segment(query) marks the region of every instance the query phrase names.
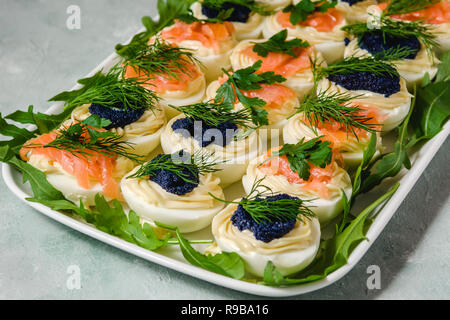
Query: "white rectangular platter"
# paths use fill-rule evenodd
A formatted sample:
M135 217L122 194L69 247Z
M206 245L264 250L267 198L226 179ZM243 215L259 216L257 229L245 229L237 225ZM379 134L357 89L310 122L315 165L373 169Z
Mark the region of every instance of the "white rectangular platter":
M2 170L2 175L7 186L16 196L27 204L49 217L67 226L98 240L147 260L200 279L228 288L255 295L270 297L285 297L303 294L323 288L337 281L347 274L359 261L378 237L424 171L437 152L450 134L450 122L448 122L439 134L423 146L411 158L413 167L408 171L404 170L395 178L385 182L379 187L357 201L356 205L357 209L362 209L365 204L373 200L395 182L400 182L400 187L394 195L379 211L366 235L368 240L360 243L351 254L346 265L330 274L324 279L313 283L282 288L270 287L245 281L237 280L214 273L191 265L185 261L178 249L174 247L158 252L152 252L101 231L87 224L37 203L32 203L24 200L31 196L29 187L22 183L21 174L9 165L3 163ZM112 54L87 76L90 76L102 69L107 69L115 63L118 58L116 54ZM63 106L61 103L56 103L46 112L50 114L62 110ZM193 238L200 235L204 240L205 232L188 237ZM79 84L72 89L79 89Z

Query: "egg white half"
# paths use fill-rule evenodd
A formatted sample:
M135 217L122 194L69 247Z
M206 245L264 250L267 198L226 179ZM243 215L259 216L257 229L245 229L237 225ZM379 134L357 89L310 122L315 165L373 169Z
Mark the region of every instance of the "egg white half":
M272 240L271 242L266 243L256 239L251 231L247 230L241 231L233 225L230 219L237 208L236 204L229 205L214 218L212 224L212 232L214 236L216 244L222 252L236 252L244 261L248 272L259 277L263 277L265 267L270 260L278 270L285 276L301 271L305 268L314 260L319 248L321 231L319 222L316 218L310 219L304 219L304 223L298 222L292 231L281 238Z
M131 209L146 222L151 223L158 222L178 227L180 232L185 233L194 232L205 228L210 225L213 218L224 206L224 204L213 199L207 194L196 194L196 190L182 196L173 195L167 192L154 182L148 182L152 185L146 189L139 190L140 194L136 193L136 181L140 178L131 178L123 177L121 184L121 190L126 201ZM218 187L219 180L216 178L215 183L212 179L212 185L218 190L210 191L215 193L218 198L224 198L222 189ZM152 199L161 199L161 197L167 198L166 200L172 204L172 208L168 208L152 201ZM205 181L201 175L200 180L200 184ZM136 169L129 174L136 173ZM209 199L205 201L205 196ZM148 194L143 196L144 192ZM162 205L165 202L161 201ZM212 208L210 203L213 203Z

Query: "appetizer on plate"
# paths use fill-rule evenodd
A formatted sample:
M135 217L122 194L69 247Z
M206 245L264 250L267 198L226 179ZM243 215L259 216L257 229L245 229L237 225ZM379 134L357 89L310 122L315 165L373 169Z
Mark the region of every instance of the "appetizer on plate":
M276 75L273 71L261 72L262 61L258 61L253 65L247 68L238 70L232 74L226 72L225 76L216 81L212 82L207 89L206 95L208 99L218 102L226 101L233 105L234 110L250 109L251 114L254 114L253 121L259 128L267 130L267 137L273 137L279 135L289 116L291 116L299 105L299 100L294 90L282 84L286 79L279 75Z
M200 230L210 225L213 218L225 205L214 199L210 194L219 198L223 197L223 192L219 184L221 180L213 175L216 170L214 161L208 156L204 156L198 153L193 155L181 151L173 154L162 154L132 171L124 177L121 183L122 192L130 208L134 211L145 221L150 223L159 222L178 227L180 231L186 233Z
M110 125L111 121L101 118L95 114L82 121L74 121L68 120L58 129L28 141L20 151L21 158L29 164L45 173L47 180L69 200L78 205L82 203L85 207L95 206L95 195L102 194L109 200L115 199L124 201L118 184L124 175L132 169L140 157L129 152L129 143L121 141L121 137L112 132L105 131L104 127Z
M266 72L271 71L287 79L283 84L295 90L300 100L312 90L313 86L313 76L310 59L323 61L322 55L313 48L308 42L297 38L288 38L288 34L287 30L283 30L266 40L248 40L240 42L235 48L231 56L231 61L232 67L235 72L241 69L249 67L261 59L262 65L258 72Z
M378 28L371 27L366 23L359 23L347 26L342 29L347 32L353 40L347 44L344 55L345 57L354 56L363 56L372 55L379 59L392 59L389 57L395 53L399 55L399 59L392 62L399 72L401 77L405 79L409 88L412 88L414 84L419 85L427 73L430 79L434 78L437 72L437 67L439 62L435 55L434 50L438 45L435 34L433 34L427 24L420 22L410 22L396 21L389 18L383 17L379 22Z
M315 216L300 198L284 194L272 194L268 192L262 193L256 190L261 186L256 183L251 193L247 197L231 202L218 214L214 218L212 224L212 231L215 241L210 251L235 252L244 260L248 272L259 277L263 277L266 265L270 262L285 276L299 272L308 266L314 259L319 249L321 232L320 224Z
M201 0L193 4L191 8L195 17L199 19L220 19L223 21L227 21L232 23L236 31L236 39L239 41L245 39L255 39L261 36L264 19L264 16L270 14L263 7L253 0Z
M274 192L285 193L308 201L308 206L317 216L321 224L326 224L342 212L343 208L343 191L349 199L352 192L352 185L351 180L347 172L339 166L333 155L333 152L328 141L321 141L319 137L308 141L302 140L295 144L286 144L278 149L272 149L267 153L251 161L248 167L246 175L242 179L245 192L250 193L254 181L262 180L262 183Z
M412 96L408 91L406 82L400 75L392 62L379 60L371 56L363 57L356 57L352 56L327 67L319 67L315 70L318 83L317 88L317 92L328 92L332 94L343 94L352 96L355 103L373 108L377 110L383 126L381 130L384 132L390 131L399 126L403 121L407 115L411 106Z
M346 166L349 169L357 167L363 160L363 155L371 140L372 135L376 136L376 151L375 157L381 153L382 149L382 140L380 132L382 120L377 109L353 103L353 99L350 95L342 94L330 94L327 92L321 92L307 97L298 110L297 114L289 119L283 130L283 138L285 143L290 144L295 144L304 139L307 141L319 137L323 137L322 140L329 141L333 150L338 152Z
M385 3L381 3L377 6L373 6L369 8L369 12L373 15L378 16L388 16L395 20L400 20L408 22L416 22L420 21L429 24L432 32L436 35L439 45L438 52L441 53L450 50L450 0L395 0Z
M252 127L252 116L248 110L244 109L234 112L232 111L233 105L221 102L217 103L212 101L195 105L175 107L182 114L170 120L161 137L161 145L167 155L183 149L190 153L201 152L213 154L219 163L214 167L219 170L215 175L221 179L221 186L225 187L241 179L245 172L249 161L257 156L260 143L259 137Z
M198 61L194 57L192 51L169 44L158 38L152 38L150 44L137 42L133 43L120 53L123 59L124 78L138 78L143 83L142 85L155 92L160 99L160 102L164 107L167 117L171 118L177 114L173 113L174 109L168 107L169 104L178 106L198 103L203 100L206 88L206 80L204 74L201 70Z
M175 24L162 30L160 35L163 40L180 47L192 50L194 57L199 60L206 77L207 82L217 79L222 72L222 68L228 69L230 65L229 55L237 43L235 36L235 29L232 23L227 21L223 22L207 22L203 21L185 22L176 19Z
M159 103L159 99L154 92L140 85L139 79L122 79L122 69L117 65L106 74L99 72L90 78L80 80L80 83L85 85L82 89L61 93L50 100L55 101L65 101L66 108L73 109L72 116L72 121L82 121L94 114L111 122L104 129L119 136L121 140L127 141L131 152L145 157L159 145L160 136L167 121L163 110Z
M290 5L277 13L266 18L263 30L264 38L269 38L284 29L288 31L289 36L299 38L307 41L317 49L329 64L342 59L344 53L345 45L344 41L345 33L340 29L347 24L345 17L342 13L335 8L337 2L333 1L319 1L313 2L309 0L303 0L296 5Z

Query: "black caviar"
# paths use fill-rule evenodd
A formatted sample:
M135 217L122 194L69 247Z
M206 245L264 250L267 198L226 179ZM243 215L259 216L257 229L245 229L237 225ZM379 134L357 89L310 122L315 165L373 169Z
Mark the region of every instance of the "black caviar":
M238 129L237 125L229 121L221 123L216 127L205 124L203 121L189 118L182 118L175 121L172 125L172 129L176 132L183 135L184 138L192 137L199 142L201 147L206 147L213 143L222 147L224 147L230 143L235 135Z
M221 11L225 11L230 9L234 9L230 16L231 17L226 18L225 21L246 23L248 21L251 11L248 7L241 5L229 2L224 2L220 9L220 10L215 8L209 7L204 4L202 6L202 14L211 19L217 18L220 12Z
M340 0L347 3L351 6L357 3L364 1L365 0Z
M416 36L400 37L387 33L385 33L381 30L371 30L373 31L366 32L361 38L359 42L359 47L366 50L373 55L378 54L382 54L387 51L398 48L407 48L411 50L411 53L404 59L415 59L417 55L421 48L421 44Z
M139 109L135 108L131 108L125 109L122 103L118 103L113 107L107 107L97 104L93 103L89 108L89 113L97 115L100 117L111 121L112 123L104 128L107 130L120 127L123 128L127 125L135 122L141 118L145 111L145 109L141 108Z
M173 172L164 169L160 169L155 172L149 179L162 187L166 191L173 194L178 195L184 195L191 192L198 186L199 182L199 172L194 172L187 169L182 169L182 173L188 177L187 181L188 180L193 182L188 182L184 180L178 175ZM164 155L159 155L151 161L156 161Z
M240 205L234 213L231 218L232 224L237 227L240 231L249 230L253 233L256 239L267 243L271 241L282 237L294 229L296 223L296 219L285 221L279 221L263 223L259 224L255 222L249 213ZM267 201L274 201L286 199L297 199L293 197L286 194L278 194L280 195L270 196L265 199ZM255 201L262 200L257 198Z
M379 75L373 73L368 71L361 71L359 72L340 74L332 74L328 76L329 80L343 87L348 90L367 90L376 93L385 95L386 98L400 91L401 88L400 83L400 77L387 73Z

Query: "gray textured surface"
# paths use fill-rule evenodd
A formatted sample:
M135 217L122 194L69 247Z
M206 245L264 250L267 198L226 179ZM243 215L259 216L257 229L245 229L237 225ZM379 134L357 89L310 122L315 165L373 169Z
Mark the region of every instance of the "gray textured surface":
M0 299L252 299L257 297L228 290L148 262L92 239L51 220L17 200L0 179ZM84 76L113 51L115 44L124 41L140 27L140 16L154 14L155 0L135 0L131 2L112 0L80 1L43 0L37 1L0 0L0 113L5 114L32 104L42 112L50 106L45 100L59 92L71 88L76 80ZM449 141L447 141L382 234L359 264L342 280L331 286L313 293L293 298L300 299L410 299L416 298L435 299L450 299L450 240L449 161ZM82 11L81 30L70 31L66 27L66 8L73 3L79 5ZM366 271L369 265L378 265L381 269L382 290L368 290L366 284L368 275ZM80 266L82 288L78 290L67 290L67 269L71 264Z

